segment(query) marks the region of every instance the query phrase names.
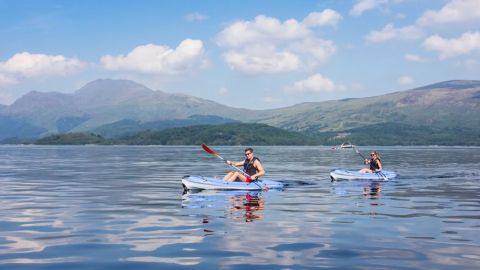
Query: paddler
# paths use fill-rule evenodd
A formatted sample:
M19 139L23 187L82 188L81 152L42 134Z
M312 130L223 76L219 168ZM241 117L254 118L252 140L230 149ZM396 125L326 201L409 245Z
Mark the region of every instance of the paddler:
M243 170L245 174L235 171L232 171L227 173L224 178L225 181L235 181L250 182L258 180L259 177L265 175L265 171L261 163L260 159L254 156L253 149L249 147L245 149L245 160L237 162L234 162L227 160L227 164L232 166L236 166L238 167L243 166Z
M383 168L382 165L381 161L380 154L378 151L374 151L370 154L371 158L370 160L365 159L364 162L364 163L370 167L361 169L359 172L364 173L368 173L381 172Z

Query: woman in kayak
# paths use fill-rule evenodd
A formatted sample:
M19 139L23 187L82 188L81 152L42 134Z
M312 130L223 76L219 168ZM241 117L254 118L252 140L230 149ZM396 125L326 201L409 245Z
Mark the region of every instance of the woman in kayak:
M380 153L378 151L374 151L370 154L371 158L370 160L365 159L364 162L367 165L370 167L361 169L359 172L364 173L370 173L379 172L383 169L380 157Z
M259 159L255 157L252 148L246 148L245 153L246 159L238 162L234 162L227 160L227 164L233 166L243 166L245 174L236 171L232 171L226 174L224 178L225 181L235 181L250 182L258 180L259 177L265 175L265 171Z

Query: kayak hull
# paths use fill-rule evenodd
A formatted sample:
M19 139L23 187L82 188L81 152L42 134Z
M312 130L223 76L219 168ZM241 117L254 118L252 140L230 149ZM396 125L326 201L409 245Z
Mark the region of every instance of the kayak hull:
M193 190L197 189L204 190L252 190L252 191L265 189L263 188L267 187L269 189L283 189L283 183L271 180L261 180L254 182L249 183L243 182L228 182L221 179L211 177L197 176L193 175L191 176L189 175L182 178L182 184L186 190Z
M383 181L395 178L397 175L396 173L392 171L388 171L384 170L378 173L362 173L357 171L342 169L335 169L330 172L330 177L332 181L347 180L374 180Z

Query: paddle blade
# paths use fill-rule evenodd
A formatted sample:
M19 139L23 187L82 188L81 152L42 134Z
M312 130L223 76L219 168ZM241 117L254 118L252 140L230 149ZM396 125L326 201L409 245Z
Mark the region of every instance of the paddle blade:
M205 144L202 144L202 148L208 153L214 155L218 155L215 151L210 148Z

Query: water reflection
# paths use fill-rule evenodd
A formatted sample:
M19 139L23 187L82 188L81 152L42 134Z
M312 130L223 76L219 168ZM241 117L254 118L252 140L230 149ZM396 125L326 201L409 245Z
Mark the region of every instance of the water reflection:
M383 189L384 182L380 181L366 180L352 180L350 181L340 181L332 182L332 192L337 195L342 195L361 194L367 199L376 200L380 199L381 193Z
M264 215L265 202L264 198L259 195L259 193L246 193L244 196L240 195L228 197L227 198L231 203L229 209L229 213L227 216L232 219L243 220L246 222L251 222L258 219L263 219Z
M369 183L366 183L363 189L363 195L367 198L374 200L378 200L380 198L380 194L382 190L382 182L378 181L373 181Z
M182 197L182 208L211 208L219 210L224 210L224 217L233 220L242 220L246 222L252 222L256 220L260 220L264 218L265 202L262 192L234 191L220 191L205 190L201 191L185 191ZM204 217L202 223L209 223L208 217Z

